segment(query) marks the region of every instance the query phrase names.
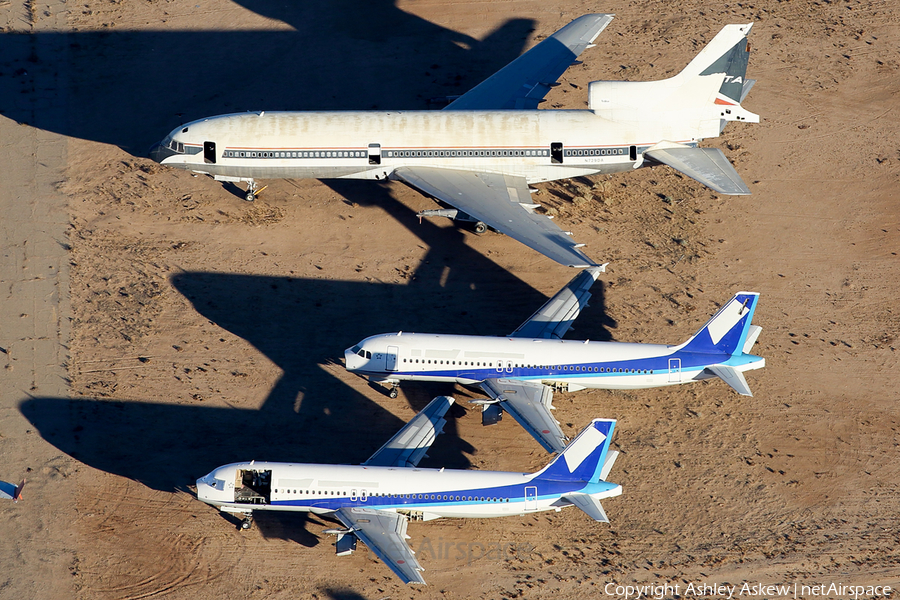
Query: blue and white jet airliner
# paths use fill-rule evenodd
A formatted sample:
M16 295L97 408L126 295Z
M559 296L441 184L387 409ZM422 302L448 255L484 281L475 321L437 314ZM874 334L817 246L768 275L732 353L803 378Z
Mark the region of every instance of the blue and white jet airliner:
M424 584L423 569L405 539L409 519L428 521L442 517L479 518L521 515L576 505L597 522L609 522L600 500L622 494L621 486L605 480L619 452L608 450L616 421L597 418L545 467L536 473L498 472L415 468L445 423L444 416L454 399L443 396L436 398L361 466L260 462L254 461L221 466L197 481L197 498L225 512L244 515L242 528L249 528L254 510L309 512L338 519L346 528L325 530L337 535L336 554L345 555L356 549L357 540L362 540L403 582Z
M742 372L765 367L765 358L749 354L761 331L760 327L750 324L760 295L753 292L738 292L695 334L681 345L561 340L591 295L589 291L601 269L596 267L583 271L514 332L505 337L422 334L403 332L371 336L345 351L345 368L371 380L392 386L391 395L396 396L396 387L402 380L451 382L479 386L491 399L475 401L484 405L482 416L484 425L496 424L505 409L549 451L561 451L568 440L551 414L553 389L575 391L587 388L614 389L639 389L673 385L718 377L742 395L752 395Z

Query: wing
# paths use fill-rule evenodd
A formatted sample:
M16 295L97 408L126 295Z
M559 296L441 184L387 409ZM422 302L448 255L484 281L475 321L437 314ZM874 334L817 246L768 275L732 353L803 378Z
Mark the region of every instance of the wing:
M408 545L406 532L408 521L406 516L386 511L364 508L347 508L337 510L335 516L361 540L405 583L426 583L420 573L423 569L415 557L415 553Z
M395 176L409 185L450 205L476 219L564 265L583 268L598 265L581 251L570 235L560 229L547 217L534 212L536 205L531 203L530 193L525 179L521 177L428 167L400 167L393 172Z
M479 384L483 391L493 399L499 401L501 407L505 410L549 452L561 452L565 447L568 440L551 414L552 404L552 389L538 382L520 381L505 379L488 379Z
M589 290L603 270L605 265L586 269L569 282L566 286L547 302L516 330L509 337L561 339L570 328L582 309L587 306L587 302L591 296Z
M751 191L721 150L716 148L699 148L668 142L660 142L644 152L643 156L659 163L667 165L685 175L694 179L715 191L727 195L750 195Z
M420 412L363 464L369 466L415 467L431 445L438 434L440 434L446 421L443 417L455 400L449 396L440 396L435 398Z
M576 19L447 106L445 110L535 109L559 77L594 40L612 20L613 14L589 14Z

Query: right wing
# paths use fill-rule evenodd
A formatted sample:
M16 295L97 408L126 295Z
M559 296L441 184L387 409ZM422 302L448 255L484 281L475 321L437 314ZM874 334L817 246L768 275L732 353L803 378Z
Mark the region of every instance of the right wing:
M335 516L361 540L405 583L415 583L426 584L420 572L424 570L415 557L415 553L405 541L410 537L406 535L408 520L406 516L396 513L374 509L344 507L335 512Z
M541 338L548 339L561 339L570 328L582 309L586 306L591 295L589 291L601 272L605 271L605 265L586 269L570 281L567 285L548 301L525 322L516 329L509 337Z
M524 177L457 170L433 167L400 167L394 170L394 176L411 186L464 212L473 218L526 245L563 265L584 268L598 265L581 251L570 235L558 228L548 217L535 212L526 181Z
M612 20L612 14L588 14L576 19L447 106L445 110L535 109L566 69L574 63L582 51L590 46L594 40Z
M643 156L659 163L664 164L699 182L717 192L726 195L750 195L751 191L721 150L716 148L698 148L670 142L661 142L644 151Z
M480 385L483 391L499 404L505 410L549 452L561 452L565 447L568 440L551 414L553 390L539 382L535 382L504 379L486 379Z
M443 417L455 400L449 396L440 396L435 398L420 412L396 434L367 460L363 465L376 466L415 467L428 450L438 434L440 434L446 421Z

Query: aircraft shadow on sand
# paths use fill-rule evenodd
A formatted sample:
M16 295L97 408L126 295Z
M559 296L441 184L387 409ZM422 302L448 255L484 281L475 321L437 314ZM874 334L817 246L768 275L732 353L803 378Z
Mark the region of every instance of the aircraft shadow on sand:
M351 0L285 3L239 0L245 8L294 27L296 31L126 31L115 28L90 32L6 33L0 35L0 113L10 119L59 134L116 145L135 155L145 156L149 147L182 123L211 115L252 110L424 109L431 97L461 94L521 54L534 25L530 19L511 19L480 41L398 9L392 0L359 1Z
M510 333L548 298L460 241L460 230L424 223L421 227L422 238L432 250L405 283L378 283L188 271L173 277L171 283L204 317L252 344L283 371L259 410L93 399L33 398L23 402L20 409L48 442L90 466L139 481L154 489L169 491L183 487L215 466L238 460L265 459L293 462L361 463L403 425L402 421L334 376L332 370L341 368L342 350L369 335L402 330L423 332L498 335ZM457 437L454 420L449 420L445 435L430 450L431 461L422 465L467 468L472 447ZM611 339L607 329L616 325L606 317L602 282L594 284L591 304L579 318L578 338ZM419 411L436 395L454 392L449 384L410 383L403 388L413 410ZM397 210L402 221L415 219L410 209ZM472 309L473 294L491 310ZM461 416L466 410L456 406L451 416Z
M418 235L431 251L404 284L391 284L198 272L178 274L170 282L206 318L250 342L284 371L259 410L97 399L40 397L23 400L19 409L49 443L91 467L141 482L162 492L182 489L217 465L248 459L352 464L363 461L404 425L402 421L331 374L344 349L368 335L399 330L504 336L526 319L548 298L466 245L461 230L422 223L390 195L390 186L337 181L328 184L351 202L380 205ZM512 19L481 43L398 10L392 3L298 3L271 15L297 27L297 32L146 32L3 34L3 45L10 50L0 68L0 92L12 86L16 100L0 104L3 115L57 133L114 144L138 154L183 120L254 107L267 109L372 108L371 101L390 108L422 108L426 96L463 92L519 54L532 22ZM468 467L473 448L458 436L453 418L423 466ZM616 325L605 316L602 282L594 285L591 307L582 313L578 325L578 338L611 339L607 329ZM403 387L413 409L420 410L433 396L451 391L448 385L412 384ZM77 77L88 70L108 73L100 85L82 86ZM295 529L276 517L260 528L277 532ZM493 300L488 311L471 309L473 294ZM284 534L306 546L314 543L305 532ZM30 74L17 74L16 60L31 62ZM354 63L341 78L333 77L335 65ZM254 11L267 4L245 0L241 3ZM460 417L466 409L455 406L450 416Z

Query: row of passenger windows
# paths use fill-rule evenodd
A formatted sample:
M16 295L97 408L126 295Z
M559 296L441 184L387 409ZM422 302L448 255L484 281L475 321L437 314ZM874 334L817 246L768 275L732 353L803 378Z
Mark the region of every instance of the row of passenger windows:
M367 153L363 151L247 151L225 150L225 157L236 158L238 157L257 158L361 158L367 157Z
M401 151L385 151L386 157L398 157L402 158L411 157L506 157L514 156L518 157L525 156L549 156L549 150L405 150Z
M542 365L520 364L516 363L511 366L517 368L544 369L550 369L566 371L595 372L603 372L607 373L611 372L622 373L649 374L653 372L650 370L640 369L580 366L572 365ZM495 363L486 363L465 361L428 359L409 359L403 358L401 362L417 363L428 364L440 364L464 366L478 366L493 367Z
M406 150L402 151L386 151L384 156L396 158L421 157L530 157L549 156L549 150ZM368 154L364 151L249 151L227 150L223 154L228 158L365 158ZM612 149L565 149L565 156L590 156L625 155L625 149L621 148ZM183 145L178 143L181 148L177 152L184 152Z
M468 496L437 494L405 494L371 493L367 495L360 495L360 498L373 497L382 497L396 499L446 500L449 501L473 501L496 502L509 502L509 498ZM275 493L283 493L291 495L312 495L341 496L345 497L349 495L347 491L335 491L284 489L274 489Z
M619 155L625 155L625 148L613 148L611 149L565 149L565 156L596 156Z

